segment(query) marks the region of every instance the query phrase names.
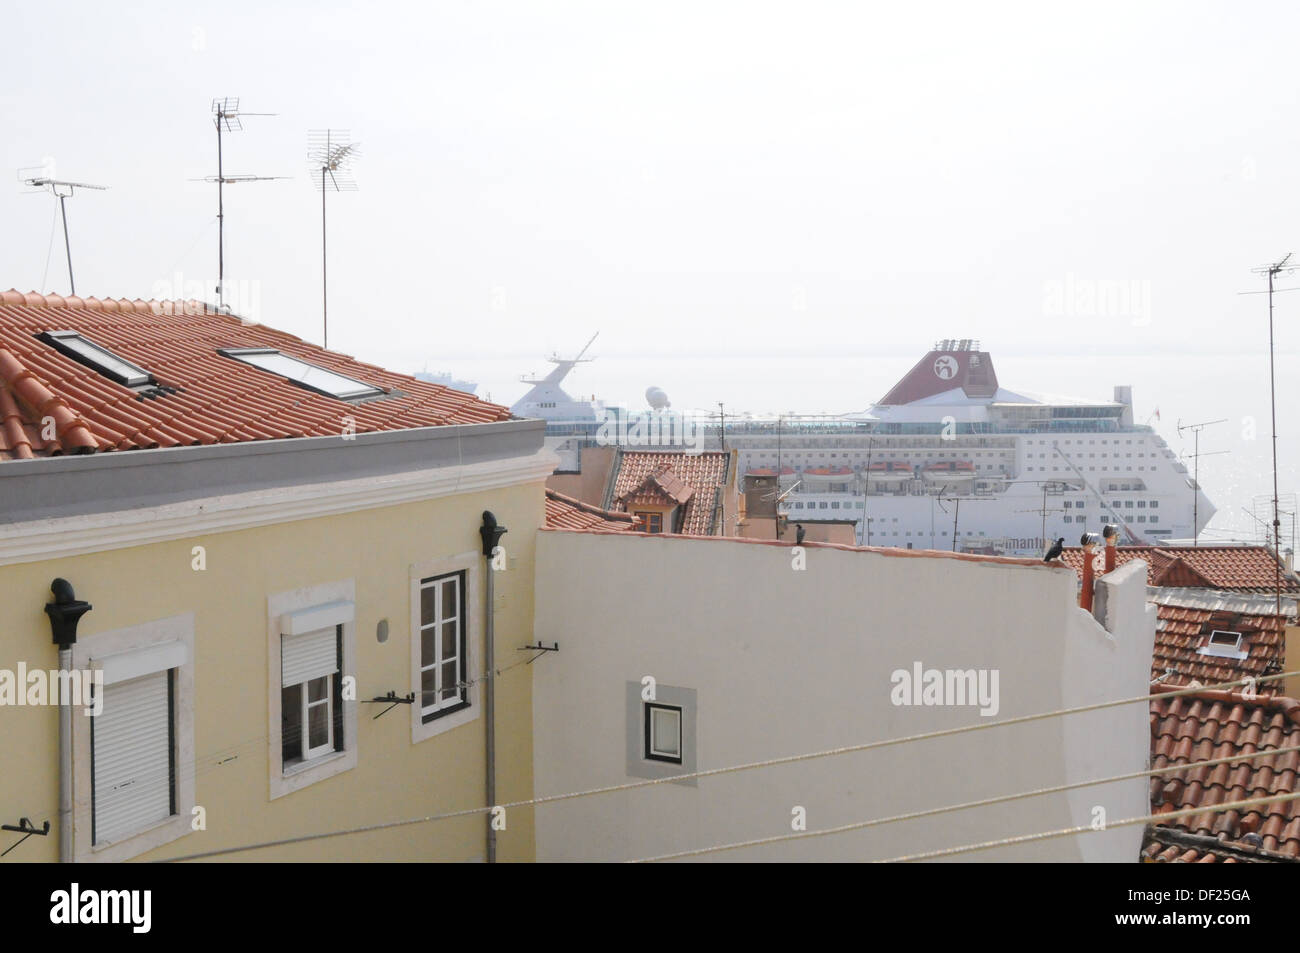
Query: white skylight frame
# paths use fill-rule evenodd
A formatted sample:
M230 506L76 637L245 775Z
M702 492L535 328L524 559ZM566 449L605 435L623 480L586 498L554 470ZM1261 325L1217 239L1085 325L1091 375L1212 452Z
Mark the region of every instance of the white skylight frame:
M156 380L148 371L91 340L79 332L67 330L45 331L37 337L71 359L95 370L104 376L130 388L140 388L155 384Z
M1243 633L1235 631L1214 629L1210 634L1205 645L1198 649L1198 654L1224 658L1243 659L1248 658L1249 653L1243 649Z
M314 364L274 348L221 348L220 354L268 373L274 374L297 386L343 401L355 401L386 395L386 390Z

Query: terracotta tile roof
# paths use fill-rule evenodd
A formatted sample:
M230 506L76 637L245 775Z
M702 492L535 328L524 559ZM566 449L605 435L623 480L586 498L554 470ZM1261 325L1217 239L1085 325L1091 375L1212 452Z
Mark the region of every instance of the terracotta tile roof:
M635 451L620 449L613 463L605 498L605 509L635 505L643 499L636 494L647 492L649 482L656 488L652 492L658 499L645 501L662 503L667 498L684 506L684 515L681 531L682 535L714 535L718 529L723 491L729 480L731 452L707 451L696 453L677 451Z
M638 529L639 520L632 514L607 511L549 489L545 490L545 526L552 528L575 529L604 529L618 531L629 531Z
M1148 584L1152 586L1201 587L1229 591L1267 593L1274 591L1276 561L1268 548L1261 546L1117 546L1116 566L1133 559L1144 559L1148 564ZM1083 550L1079 547L1066 547L1061 560L1081 574L1083 565ZM1284 567L1281 577L1283 592L1300 593L1300 579L1286 573ZM1096 551L1100 561L1103 548L1099 546Z
M1195 681L1203 685L1220 684L1252 676L1257 677L1285 670L1285 636L1286 616L1273 614L1271 603L1267 610L1241 611L1243 606L1230 600L1204 600L1198 605L1187 599L1174 599L1157 591L1153 599L1157 604L1157 629L1152 661L1152 680L1171 687L1185 687ZM1201 653L1215 630L1241 633L1241 650L1248 657L1241 659ZM1280 681L1260 682L1256 691L1261 694L1280 693Z
M1258 835L1246 835L1243 840L1230 840L1198 835L1190 835L1158 826L1147 829L1141 856L1150 863L1300 863L1300 858L1264 849Z
M1300 750L1206 767L1194 767L1150 779L1151 813L1158 814L1203 807L1206 811L1151 827L1155 834L1164 828L1232 843L1258 839L1259 848L1300 859L1300 801L1283 802L1248 811L1215 812L1213 805L1255 797L1296 792ZM1157 697L1150 702L1152 769L1300 745L1300 701L1278 695L1249 698L1239 693L1207 691L1173 698ZM1153 694L1174 689L1153 685Z
M369 365L264 326L245 324L238 317L216 313L195 302L133 301L0 292L0 461L54 455L340 434L345 416L353 419L356 433L509 420L509 410L462 392ZM268 347L385 390L389 396L362 402L344 401L300 387L279 376L217 354L222 347ZM73 331L150 372L165 390L141 394L72 359L36 337L40 332ZM44 418L53 419L53 434L43 433Z

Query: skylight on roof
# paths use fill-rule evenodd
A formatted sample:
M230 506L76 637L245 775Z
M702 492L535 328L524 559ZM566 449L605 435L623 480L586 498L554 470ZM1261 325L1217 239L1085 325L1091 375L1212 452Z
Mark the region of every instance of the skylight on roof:
M36 336L71 359L91 368L125 386L133 388L142 387L156 382L149 372L73 331L48 331Z
M220 349L221 354L283 377L298 386L341 400L353 400L383 395L382 389L315 365L272 349Z
M1249 653L1243 650L1243 637L1241 632L1221 630L1212 631L1205 645L1197 650L1199 654L1225 658L1244 659L1249 657Z

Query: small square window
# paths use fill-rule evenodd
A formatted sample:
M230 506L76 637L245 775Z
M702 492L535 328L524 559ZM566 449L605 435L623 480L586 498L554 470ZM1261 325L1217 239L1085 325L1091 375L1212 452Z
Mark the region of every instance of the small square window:
M651 703L645 703L645 757L650 760L663 761L675 764L682 764L682 711L680 707Z

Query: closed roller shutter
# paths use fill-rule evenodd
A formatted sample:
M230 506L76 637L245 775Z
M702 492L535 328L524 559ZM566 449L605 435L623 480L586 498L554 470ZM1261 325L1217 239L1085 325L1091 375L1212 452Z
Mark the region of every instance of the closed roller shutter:
M171 745L171 719L168 672L164 671L105 686L103 709L93 720L94 802L94 844L107 843L129 836L166 819L172 812Z
M337 626L325 628L299 634L282 636L282 687L297 685L315 678L333 674L338 671L337 644Z

